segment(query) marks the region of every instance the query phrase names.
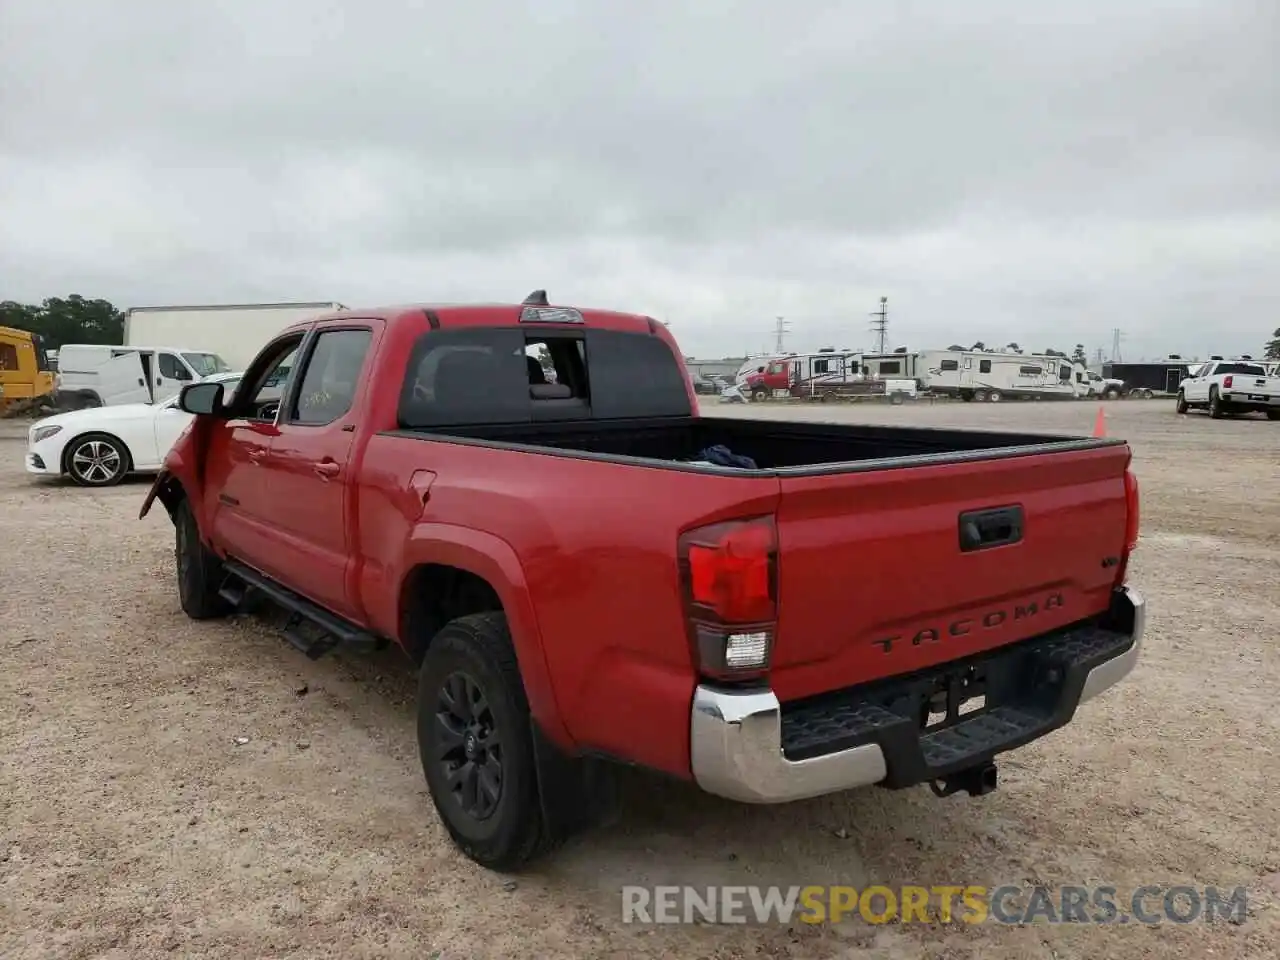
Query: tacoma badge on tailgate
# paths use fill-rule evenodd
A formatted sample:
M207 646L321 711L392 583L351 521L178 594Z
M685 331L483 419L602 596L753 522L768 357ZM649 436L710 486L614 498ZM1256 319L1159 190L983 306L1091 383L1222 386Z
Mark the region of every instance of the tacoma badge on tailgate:
M1011 619L1015 621L1027 619L1041 612L1061 607L1066 603L1062 592L1053 592L1040 599L1005 607L996 608L981 615L961 618L945 624L924 627L909 638L913 646L940 641L944 637L960 637L970 634L976 629L996 629ZM895 644L906 639L905 635L895 635L872 642L888 654Z

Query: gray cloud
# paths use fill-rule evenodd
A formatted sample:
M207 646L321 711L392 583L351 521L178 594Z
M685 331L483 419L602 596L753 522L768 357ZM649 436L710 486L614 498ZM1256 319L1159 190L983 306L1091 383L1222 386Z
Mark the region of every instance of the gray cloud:
M1003 2L605 4L564 2L445 5L234 2L191 7L138 0L122 7L61 0L6 0L0 21L0 296L31 299L77 291L122 303L329 298L358 302L515 297L542 285L559 300L652 311L670 320L689 353L762 348L775 313L792 318L794 347L870 344L866 313L888 294L894 341L927 347L974 339L1109 347L1112 327L1126 330L1126 353L1253 351L1280 316L1280 73L1273 64L1280 14L1257 0L1105 4L1088 0L1061 9Z

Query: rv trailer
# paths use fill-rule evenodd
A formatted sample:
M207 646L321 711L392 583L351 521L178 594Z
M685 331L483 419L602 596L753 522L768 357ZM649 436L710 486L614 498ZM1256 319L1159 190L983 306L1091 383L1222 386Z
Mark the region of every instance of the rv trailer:
M898 379L913 380L919 382L922 378L918 362L919 354L902 351L888 354L869 354L863 356L862 371L865 375L883 379Z
M1074 399L1088 394L1087 372L1083 364L1058 356L972 351L933 350L920 352L917 363L921 379L928 391L935 394L955 396L965 401L996 402L1006 399Z
M869 377L863 373L863 356L860 352L830 350L807 354L793 354L775 357L763 364L763 368L750 371L737 385L742 393L754 401L783 397L818 400L834 400L882 396L894 394L915 395L914 385L909 381L903 382Z

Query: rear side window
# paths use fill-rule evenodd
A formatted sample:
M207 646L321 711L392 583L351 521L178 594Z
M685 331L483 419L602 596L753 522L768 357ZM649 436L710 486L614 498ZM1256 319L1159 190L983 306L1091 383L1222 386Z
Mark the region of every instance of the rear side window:
M467 328L431 331L420 338L410 356L399 402L399 422L405 429L530 422L536 420L574 420L690 416L692 411L682 371L682 362L663 341L650 335L593 330L502 328Z
M530 372L524 332L517 328L465 328L429 332L419 339L410 357L399 403L399 420L402 427L421 428L498 423L526 422L531 419L530 396Z
M592 419L609 419L684 416L692 416L689 397L681 371L681 361L664 341L655 336L602 330L587 330L586 335L586 354L588 375L592 388L590 400Z

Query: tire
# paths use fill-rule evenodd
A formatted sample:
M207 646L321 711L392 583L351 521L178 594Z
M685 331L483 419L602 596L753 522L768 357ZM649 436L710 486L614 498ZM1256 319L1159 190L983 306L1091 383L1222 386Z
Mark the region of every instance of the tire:
M1216 385L1210 388L1208 407L1210 417L1214 419L1222 419L1226 414L1225 404L1221 401Z
M1280 420L1280 409L1268 409L1266 412L1267 419L1273 421Z
M1120 394L1116 389L1112 388L1105 391L1104 397L1106 400L1113 401L1119 398Z
M64 454L64 468L75 484L86 487L104 487L116 485L127 475L131 467L130 455L123 443L113 436L102 433L90 433L76 438L68 445Z
M987 400L987 396L986 391L980 390L973 394L975 400L979 402L984 402Z
M231 609L230 604L218 593L226 575L221 560L203 543L195 517L185 497L178 505L174 513L175 539L175 559L180 603L184 612L193 620L213 619L227 615Z
M498 611L463 616L446 624L430 643L420 670L417 700L417 729L420 759L434 805L455 845L478 865L501 871L514 869L545 852L552 845L542 819L529 709L505 617ZM490 771L486 782L480 771Z
M974 394L970 391L965 391L960 394L961 400L965 402L972 402L974 399Z
M1179 414L1185 414L1189 411L1189 406L1185 398L1184 392L1180 391L1178 392L1176 402L1176 412Z
M758 388L753 390L750 395L752 402L760 402L766 400L768 397L768 391L762 388Z
M1002 395L1000 391L996 390L991 390L987 397L987 401L994 403L999 403L1002 399Z

